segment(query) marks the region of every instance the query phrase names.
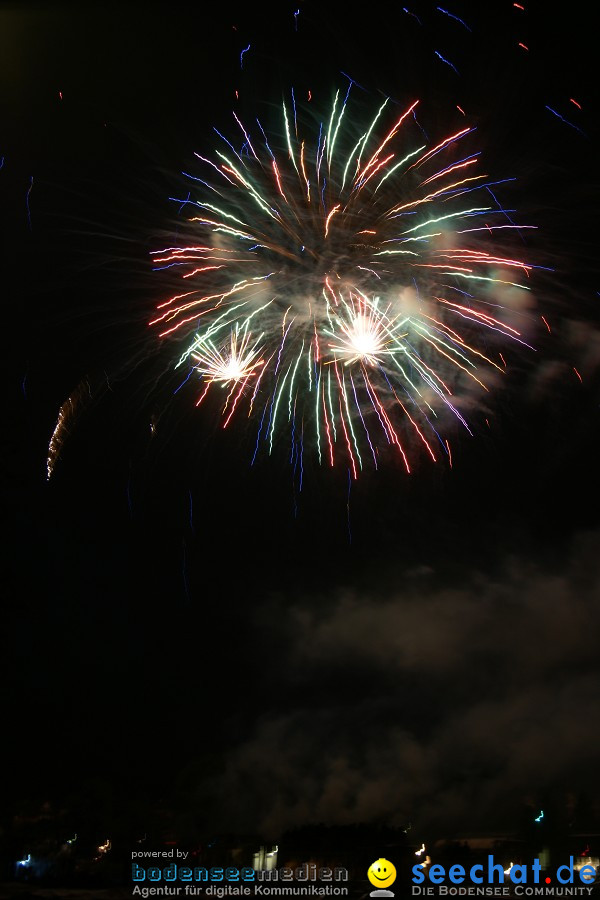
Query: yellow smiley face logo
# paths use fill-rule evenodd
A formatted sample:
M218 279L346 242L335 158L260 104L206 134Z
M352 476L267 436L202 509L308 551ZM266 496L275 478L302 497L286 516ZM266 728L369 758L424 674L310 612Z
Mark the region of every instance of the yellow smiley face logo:
M394 865L389 861L383 858L381 858L371 864L368 870L368 878L372 885L379 888L387 888L396 880L396 870Z

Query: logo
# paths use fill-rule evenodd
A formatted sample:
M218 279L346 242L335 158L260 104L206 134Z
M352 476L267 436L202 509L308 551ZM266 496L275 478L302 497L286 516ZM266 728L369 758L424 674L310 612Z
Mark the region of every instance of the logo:
M394 865L389 861L383 858L380 858L372 863L368 870L367 875L370 882L377 890L370 892L370 897L375 898L391 898L395 896L393 892L385 889L393 884L396 879L396 870Z
M422 894L440 896L472 896L491 895L516 897L531 896L553 897L562 896L589 896L596 881L596 870L590 860L575 863L573 855L569 857L569 863L558 866L555 871L543 869L539 858L534 859L531 865L511 862L508 868L497 862L490 853L487 857L487 866L483 861L468 867L461 864L452 864L448 867L438 864L427 867L423 864L413 865L412 892L413 896ZM511 887L503 887L507 883ZM426 884L431 886L419 887Z

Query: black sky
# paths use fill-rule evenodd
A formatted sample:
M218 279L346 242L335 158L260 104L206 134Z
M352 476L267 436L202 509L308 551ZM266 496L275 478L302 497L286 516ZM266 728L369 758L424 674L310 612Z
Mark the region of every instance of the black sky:
M106 796L106 817L143 817L150 797L197 813L206 829L269 832L305 822L411 821L434 832L510 826L524 807L550 806L560 812L584 794L593 809L600 797L590 773L598 756L599 629L598 404L600 341L594 225L598 206L597 121L591 24L583 3L550 13L543 3L520 12L510 3L452 5L471 31L427 3L412 6L422 25L400 7L357 15L333 4L308 4L212 8L208 15L200 5L1 6L2 200L6 392L3 478L7 515L4 603L5 727L12 748L4 786L9 810L46 801L75 808L92 796ZM421 463L410 478L393 465L349 485L347 468L328 470L308 463L299 493L284 448L250 468L254 433L242 425L223 434L208 408L197 412L190 398L164 387L169 358L157 352L146 324L169 283L150 271L149 253L179 226L170 197L183 195L183 176L236 108L243 118L277 103L290 85L330 102L332 86L345 88L351 75L359 94L429 100L428 122L462 105L476 120L495 170L517 176L516 203L541 228L531 247L555 273L538 277L538 307L553 325L552 336L538 329L536 357L517 364L511 384L478 419L474 438L456 437L453 471ZM60 406L70 396L75 406L51 481L46 480L46 454ZM456 64L457 74L434 55L438 47Z

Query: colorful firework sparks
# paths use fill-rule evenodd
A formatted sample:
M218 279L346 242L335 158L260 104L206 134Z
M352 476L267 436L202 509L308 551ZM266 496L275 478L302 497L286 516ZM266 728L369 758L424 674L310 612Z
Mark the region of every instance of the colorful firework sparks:
M160 305L151 323L163 340L178 341L176 366L186 371L184 383L199 384L197 406L208 395L224 390L223 425L243 414L256 420L257 450L264 445L269 452L285 426L296 454L310 441L320 461L333 465L339 455L355 477L371 460L375 467L386 448L397 452L406 471L417 446L434 460L450 456L449 442L440 433L454 420L472 434L465 412L475 394L490 390L496 378L506 376L506 344L530 347L518 325L519 295L531 289L525 282L534 266L498 244L516 238L522 253L524 229L499 202L492 188L501 182L479 171L481 154L470 146L475 128L466 124L429 144L416 117L417 99L393 117L393 101L385 100L366 129L352 135L347 93L343 101L337 93L326 121L316 125L311 108L283 101L281 134L269 138L259 121L252 134L233 113L239 140L224 138L213 159L196 154L206 174L194 178L201 195L177 203L193 211L194 241L154 252L155 269L178 269L186 286Z

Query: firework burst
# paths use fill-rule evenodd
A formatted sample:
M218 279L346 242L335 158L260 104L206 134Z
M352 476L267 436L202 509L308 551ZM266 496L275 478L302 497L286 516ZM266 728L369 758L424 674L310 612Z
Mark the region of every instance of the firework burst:
M364 132L349 138L348 93L342 102L337 94L327 119L317 124L294 103L283 103L281 133L270 139L258 119L252 134L234 113L238 139L219 136L221 144L212 158L196 154L203 171L193 178L199 196L185 200L196 240L153 253L156 269L177 269L185 286L159 306L151 325L176 348L177 365L198 380L197 405L211 392L223 390L223 426L242 414L256 420L256 453L263 444L270 453L277 435L286 428L298 453L312 447L320 460L333 465L340 456L356 477L369 460L376 466L385 449L396 451L407 471L418 447L435 460L450 453L444 432L453 420L471 432L465 412L473 397L490 390L497 373L506 373L503 351L509 343L528 346L514 316L533 266L498 246L524 230L499 203L493 189L499 180L480 172L480 152L472 148L473 127L467 125L434 142L426 138L416 116L417 100L392 118L394 104L386 99Z

